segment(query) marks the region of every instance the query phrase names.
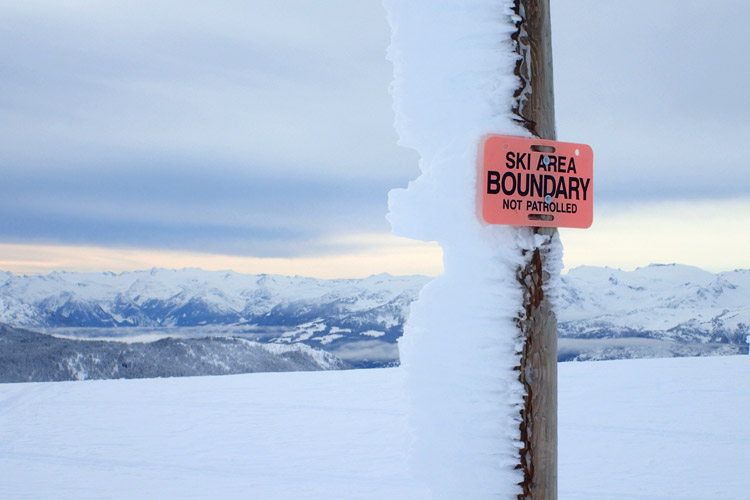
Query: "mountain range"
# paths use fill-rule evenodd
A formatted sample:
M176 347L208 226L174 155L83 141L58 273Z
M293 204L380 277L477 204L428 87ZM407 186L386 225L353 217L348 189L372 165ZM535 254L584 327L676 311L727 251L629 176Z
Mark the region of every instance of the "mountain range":
M747 339L750 332L750 270L737 270L715 274L696 267L672 264L668 265L652 265L631 271L586 266L575 268L562 277L560 291L555 298L558 314L558 330L560 341L559 359L613 359L625 357L660 357L711 354L728 354L747 353ZM597 341L582 344L583 340Z
M79 273L57 272L46 275L19 276L0 271L0 323L71 340L117 340L132 343L171 339L193 340L220 337L266 344L303 344L330 352L352 367L372 367L398 364L397 338L401 337L410 306L430 277L377 275L362 279L321 279L272 275L256 275L188 269L178 270L154 269L147 271L116 273ZM559 360L576 360L746 353L746 339L750 332L750 271L744 269L716 274L693 267L673 264L648 266L631 271L584 266L568 271L551 294L557 315L560 341Z

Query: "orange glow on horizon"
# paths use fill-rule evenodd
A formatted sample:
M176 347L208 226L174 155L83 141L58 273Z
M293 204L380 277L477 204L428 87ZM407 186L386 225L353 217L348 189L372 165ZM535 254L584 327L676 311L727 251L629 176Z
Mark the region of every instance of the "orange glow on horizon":
M0 270L9 271L15 274L45 274L57 271L82 272L119 272L158 268L199 268L207 270L231 270L242 273L296 275L321 278L361 278L385 272L395 275L422 274L437 277L442 271L442 251L436 243L426 243L387 235L358 235L341 239L340 243L355 243L361 250L344 254L311 256L288 258L267 258L238 256L181 251L83 246L18 244L0 244Z
M261 258L180 251L82 246L22 244L0 244L0 269L18 274L44 274L56 271L87 272L117 272L149 269L155 267L175 269L194 267L209 270L231 270L243 273L297 275L322 278L360 278L384 272L396 275L421 274L435 277L442 273L442 251L437 243L426 243L386 234L360 234L341 237L326 242L328 248L356 248L346 253L307 256L291 258ZM737 225L736 216L750 211L750 199L731 199L607 205L595 211L594 222L590 229L561 229L565 269L583 265L606 266L628 270L654 263L678 263L696 266L714 272L750 268L750 232L744 231Z

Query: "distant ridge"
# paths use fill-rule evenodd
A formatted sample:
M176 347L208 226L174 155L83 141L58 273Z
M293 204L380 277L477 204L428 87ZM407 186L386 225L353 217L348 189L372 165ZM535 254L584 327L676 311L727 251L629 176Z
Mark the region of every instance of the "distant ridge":
M196 339L183 339L167 338L148 343L128 343L112 341L94 341L62 339L0 324L0 383L14 382L86 380L98 379L145 378L208 375L223 375L262 372L328 370L347 368L349 366L330 353L301 344L291 345L262 344L232 337L215 337Z
M0 323L50 333L59 337L116 339L203 338L210 336L231 336L266 344L304 344L329 351L354 367L374 367L398 364L397 340L401 336L410 305L430 278L422 276L392 276L384 273L363 279L321 279L264 274L258 275L216 271L154 269L125 273L54 273L44 276L18 276L0 270ZM673 264L647 266L631 271L585 266L576 268L561 277L555 290L550 290L558 318L561 360L576 360L747 353L746 337L750 334L750 270L738 270L715 274L695 267Z

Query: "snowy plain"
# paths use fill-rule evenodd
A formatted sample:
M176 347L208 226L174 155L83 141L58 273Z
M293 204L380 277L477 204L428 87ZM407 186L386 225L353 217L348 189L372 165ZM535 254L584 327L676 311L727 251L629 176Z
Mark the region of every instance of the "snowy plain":
M129 499L136 498L183 499L371 499L416 500L431 498L429 492L410 477L408 467L409 432L403 368L328 372L268 373L230 376L19 384L0 384L0 499ZM746 425L750 407L750 356L633 360L560 364L559 500L741 500L750 498L750 426Z

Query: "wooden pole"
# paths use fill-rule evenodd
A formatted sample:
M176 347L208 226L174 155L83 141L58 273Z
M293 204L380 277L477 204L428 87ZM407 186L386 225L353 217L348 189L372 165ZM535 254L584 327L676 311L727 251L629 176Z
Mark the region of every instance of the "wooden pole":
M550 242L556 237L556 228L532 228L535 233L547 236L546 243L530 251L524 251L529 263L518 270L517 278L524 290L524 304L518 324L523 341L518 377L525 389L524 407L521 412L520 428L522 445L519 468L525 474L518 500L557 500L557 325L556 318L544 291L550 275L544 270ZM512 36L519 58L515 69L521 83L515 95L516 105L514 110L517 120L538 138L556 140L555 128L549 0L514 0L514 9L517 19L517 30Z

